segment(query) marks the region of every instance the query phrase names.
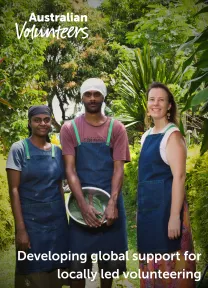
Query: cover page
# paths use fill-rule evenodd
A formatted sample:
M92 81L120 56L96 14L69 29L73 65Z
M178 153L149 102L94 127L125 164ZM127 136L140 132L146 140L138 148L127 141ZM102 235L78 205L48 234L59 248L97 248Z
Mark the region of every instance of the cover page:
M137 0L47 0L0 0L0 201L0 288L37 287L145 287L207 287L208 192L208 122L207 118L208 108L208 57L207 1L188 0Z

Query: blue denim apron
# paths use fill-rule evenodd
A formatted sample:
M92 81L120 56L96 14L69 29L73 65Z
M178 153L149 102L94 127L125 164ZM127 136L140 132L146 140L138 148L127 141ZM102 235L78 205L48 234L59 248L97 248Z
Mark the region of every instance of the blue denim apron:
M139 180L138 185L138 202L137 225L137 244L139 253L165 253L180 250L180 245L181 237L172 241L168 237L168 225L170 214L171 205L172 187L173 176L169 165L166 164L162 159L160 153L160 143L166 131L176 125L172 125L167 128L165 132L157 134L147 135L142 148L139 160L139 167L138 176Z
M42 253L53 254L68 253L68 224L64 202L60 190L59 184L62 179L62 172L60 159L56 155L56 149L54 145L50 151L40 151L40 155L31 155L31 149L38 151L38 148L33 146L29 139L25 139L24 144L26 157L21 174L20 187L19 187L21 207L26 230L29 236L31 247L26 253ZM46 261L42 259L30 261L29 260L19 261L16 256L16 272L20 274L28 274L34 272L49 271L57 268L66 267L67 263L60 263L60 261L53 261L49 259Z
M71 219L69 225L69 249L74 253L88 253L86 254L96 253L100 251L104 253L108 253L113 250L116 253L124 253L127 249L126 220L122 193L120 193L117 204L119 217L111 226L102 225L102 227L96 228L91 228L82 226ZM78 145L76 149L76 170L82 187L89 186L100 188L106 191L110 194L111 192L111 183L113 174L114 164L111 153L110 142L113 125L113 119L112 119L109 127L107 141L103 143L93 143L83 142L81 143L79 135L75 122L73 120L72 122Z

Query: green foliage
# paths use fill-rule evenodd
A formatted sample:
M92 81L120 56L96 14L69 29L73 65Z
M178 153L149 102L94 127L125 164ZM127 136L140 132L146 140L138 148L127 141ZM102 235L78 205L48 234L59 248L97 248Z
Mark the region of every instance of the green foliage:
M195 166L197 160L200 156L200 147L197 145L193 145L188 148L187 159L186 166L187 178L188 180L189 173L192 173Z
M189 87L189 89L186 95L185 95L187 100L187 97L192 95L192 93L200 89L202 83L205 83L205 87L207 86L208 80L208 70L207 72L208 58L207 38L208 36L208 27L206 27L205 30L200 33L197 34L197 36L189 38L186 43L181 46L180 49L186 49L186 48L194 45L196 48L194 52L184 63L183 66L183 71L184 71L188 70L191 66L192 62L194 62L193 65L195 67L195 71L190 81L188 81ZM185 108L190 108L190 104Z
M107 27L109 40L114 41L116 41L122 44L126 44L125 36L129 29L133 29L135 25L134 23L130 23L132 20L142 16L146 12L148 11L147 6L151 1L150 0L146 1L142 0L138 1L130 0L122 0L124 1L116 0L104 0L101 5L99 9L100 10L104 13L105 17L106 24L104 25Z
M193 0L189 1L173 1L169 1L169 4L165 5L161 3L156 4L156 1L152 1L153 3L147 7L150 10L142 17L137 17L137 20L132 21L136 24L134 31L129 31L127 34L127 40L129 44L136 46L142 47L143 45L150 44L153 46L155 55L161 55L167 59L167 61L173 61L175 58L176 51L181 44L185 42L188 37L194 35L196 27L201 30L201 25L203 28L203 23L196 21L193 16L198 10L199 8Z
M12 1L5 1L1 8L0 19L0 30L1 40L0 59L4 59L0 67L0 77L1 85L0 87L1 99L3 99L0 104L0 120L1 124L0 133L0 143L3 147L3 153L7 152L12 142L14 142L25 136L26 130L26 125L24 122L26 110L34 103L38 104L46 102L45 96L46 94L41 87L41 80L44 74L43 64L44 60L44 54L47 44L47 40L45 39L37 38L32 41L28 38L21 38L19 41L15 32L15 23L21 24L28 20L30 14L33 9L38 9L38 1L29 2L24 0L18 1L14 0ZM6 102L10 104L9 106L4 105Z
M88 22L84 24L80 22L72 23L70 24L80 27L84 25L88 27L89 38L84 39L74 38L56 39L52 40L47 47L46 52L44 66L47 72L44 88L48 93L47 98L49 106L52 108L52 101L55 95L57 97L61 111L63 121L67 120L66 108L71 101L75 103L80 103L80 96L79 89L83 81L91 77L101 77L105 82L109 83L109 74L113 72L118 62L109 44L104 37L107 36L103 18L101 12L89 7L85 4L81 3L76 5L74 2L72 9L73 13L87 15L88 17ZM69 24L63 23L59 25L64 27ZM58 13L65 13L69 10L64 10ZM45 11L47 11L47 7L45 7ZM60 125L56 125L57 129ZM53 5L51 7L55 9Z
M138 175L138 160L140 152L140 144L139 146L138 144L133 147L134 146L130 146L131 162L125 164L124 175L125 175L124 180L124 187L123 185L124 194L125 198L129 200L128 201L129 204L134 206L135 207L137 196Z
M120 119L124 122L131 122L131 124L137 123L137 130L144 131L144 122L146 107L146 92L150 84L154 81L160 82L168 84L173 84L178 83L181 77L181 68L178 64L173 65L169 65L159 56L156 57L152 56L152 48L148 45L143 48L143 52L139 49L135 49L134 60L129 60L119 65L116 74L117 78L115 87L115 91L118 93L120 102L116 101L113 101L113 106L115 102L116 107L115 111L117 116L119 115Z
M14 288L14 275L16 259L15 250L16 250L14 245L10 245L7 250L1 250L0 253L0 260L1 258L0 265L0 272L1 270L0 279L0 287L3 288Z
M188 47L192 46L196 47L194 53L184 62L183 67L184 72L193 67L194 67L195 71L193 75L191 80L187 82L189 88L185 96L186 103L184 107L183 111L190 109L195 112L202 118L203 124L203 128L202 132L204 137L202 142L201 149L201 156L208 150L208 119L207 121L208 113L208 87L207 89L208 81L208 48L207 44L208 30L207 26L202 32L197 34L195 37L191 37L187 40L185 44L182 45L180 49L184 49ZM203 7L195 16L200 14L208 12L208 7Z
M0 193L0 203L1 201L0 210L1 219L0 224L0 250L4 249L12 243L14 239L14 227L13 218L10 205L9 198L8 188L7 184L6 177L0 174L0 188L1 186Z
M187 174L187 178L186 182L188 199L190 210L191 221L192 225L193 235L195 241L196 249L198 253L202 253L202 262L205 264L208 258L208 241L207 243L208 235L208 176L207 178L208 172L208 153L206 153L202 156L199 155L199 147L195 146L190 149L192 156L188 160L189 170Z

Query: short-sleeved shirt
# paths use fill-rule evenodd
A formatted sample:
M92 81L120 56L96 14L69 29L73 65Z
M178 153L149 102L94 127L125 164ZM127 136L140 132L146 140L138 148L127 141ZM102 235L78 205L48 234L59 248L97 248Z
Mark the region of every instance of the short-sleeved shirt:
M31 159L27 161L26 156L25 145L23 141L19 141L13 144L10 150L7 161L6 165L6 169L12 169L21 172L20 177L19 192L21 204L42 203L59 200L61 195L60 190L60 183L63 178L64 180L64 165L62 153L59 147L55 146L55 160L53 165L50 165L48 159L52 159L52 149L46 151L39 148L32 144L31 140L26 140L27 142ZM38 161L39 158L42 161ZM44 162L44 158L46 159Z
M13 143L10 149L6 165L6 169L14 169L12 170L22 171L23 168L26 164L27 159L26 158L24 143L21 139L20 141ZM44 150L40 149L34 145L29 141L28 140L29 150L30 156L39 155L47 155L47 156L51 155L51 149L49 150ZM55 146L55 154L60 164L60 169L64 169L62 157L62 153L61 149L57 146Z
M79 134L81 143L82 142L97 143L106 142L111 118L107 116L107 119L102 125L98 126L94 126L86 121L84 115L75 118L75 123L77 127ZM122 160L126 162L130 162L130 156L128 140L126 130L123 124L117 120L115 120L113 126L112 134L110 144L110 146L113 150L113 160L115 161ZM78 145L72 123L68 121L64 123L61 129L60 136L61 137L62 151L63 155L70 155L75 156L75 149Z

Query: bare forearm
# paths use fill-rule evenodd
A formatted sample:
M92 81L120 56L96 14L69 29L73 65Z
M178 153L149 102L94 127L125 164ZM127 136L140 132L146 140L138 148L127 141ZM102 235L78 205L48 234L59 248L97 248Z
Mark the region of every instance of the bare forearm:
M62 180L59 184L60 192L64 201L65 201L64 192L62 185Z
M15 222L15 226L16 230L26 230L23 217L22 212L20 201L19 194L18 190L14 188L15 189L10 189L10 193L11 205L14 218Z
M79 206L81 207L82 206L85 204L85 200L83 195L81 185L78 177L76 171L72 170L66 170L66 174L69 187L77 201Z
M178 175L173 178L172 189L172 194L171 211L171 216L179 217L180 215L180 214L184 200L185 192L185 175Z
M111 195L110 200L111 200L115 203L117 203L118 197L120 193L122 187L123 179L123 175L124 171L123 167L118 167L120 168L114 169L113 178L112 176L111 191Z

